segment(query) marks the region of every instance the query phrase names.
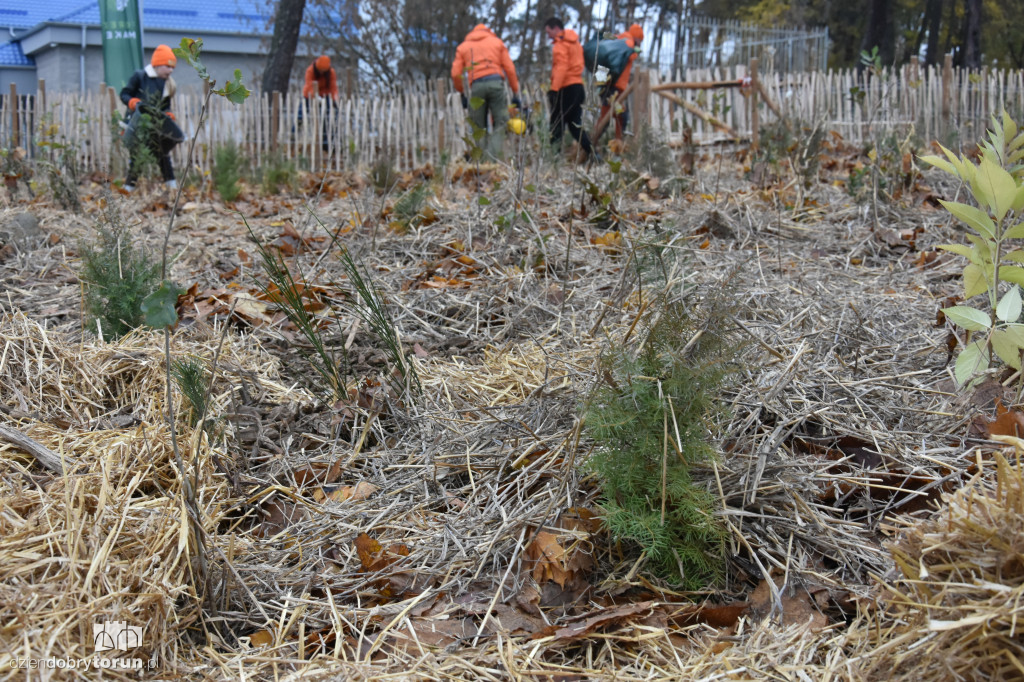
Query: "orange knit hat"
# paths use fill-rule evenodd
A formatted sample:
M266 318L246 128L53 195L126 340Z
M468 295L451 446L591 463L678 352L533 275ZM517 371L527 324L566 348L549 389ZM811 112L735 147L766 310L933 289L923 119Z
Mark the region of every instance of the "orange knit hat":
M634 39L637 43L641 43L644 38L644 34L643 30L641 26L637 24L634 24L629 27L628 32Z
M329 70L331 65L330 59L327 55L322 55L316 59L315 63L316 69L322 72L325 72Z
M154 51L151 60L151 65L155 67L163 65L167 65L172 67L176 67L176 57L169 46L161 44Z

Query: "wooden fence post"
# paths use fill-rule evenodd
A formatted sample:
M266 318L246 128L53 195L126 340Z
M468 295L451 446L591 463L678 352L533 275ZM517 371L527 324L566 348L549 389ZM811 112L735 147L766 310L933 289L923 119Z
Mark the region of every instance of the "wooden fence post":
M983 122L983 131L984 129L984 121L987 121L991 114L990 105L989 80L988 66L982 66L980 72L980 78L977 86L981 89L980 98L979 98L981 105L980 117Z
M270 145L271 151L276 153L278 148L278 138L280 121L281 105L281 91L274 91L272 94L272 107L270 132L271 140Z
M41 128L46 114L45 99L46 101L45 79L38 79L37 92L34 102L33 128L45 133ZM51 155L47 154L48 158Z
M756 151L759 147L759 122L758 97L760 92L758 70L759 60L756 58L752 58L749 63L749 71L748 75L751 80L750 98L751 114L750 118L751 126L751 150Z
M645 69L638 71L637 78L638 76L637 90L634 98L636 113L636 121L638 125L642 123L649 127L651 123L651 109L650 105L651 89L651 83L650 72Z
M321 160L322 155L321 150L322 139L319 83L318 81L314 81L313 88L312 97L310 101L312 131L311 135L312 141L310 152L311 165L314 172L320 170Z
M436 91L438 111L438 115L437 119L438 123L437 142L438 158L438 162L446 150L446 141L445 136L447 112L446 79L442 78L436 78Z
M952 95L951 91L952 83L952 63L953 59L952 54L946 54L944 60L942 75L941 110L941 119L940 123L943 133L948 129L951 112L951 99Z
M104 84L100 87L105 88L110 109L109 114L103 125L112 125L117 112L117 106L118 100L114 88ZM109 142L108 152L106 156L110 164L110 170L112 174L120 170L120 162L114 155L116 136L120 135L115 128L111 127L111 136Z
M16 84L12 81L10 84L10 100L11 122L11 147L16 148L20 146L20 130L18 116L18 98Z

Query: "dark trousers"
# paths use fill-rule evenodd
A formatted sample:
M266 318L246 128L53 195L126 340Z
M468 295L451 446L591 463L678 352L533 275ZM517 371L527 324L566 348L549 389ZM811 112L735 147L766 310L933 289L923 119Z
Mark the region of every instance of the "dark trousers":
M138 171L136 159L140 147L146 147L157 161L163 180L168 181L175 179L170 153L184 138L184 134L171 117L156 113L150 113L149 124L144 123L141 115L137 112L132 114L125 138L129 152L129 165L126 181L127 185L135 185L138 179Z
M323 107L319 114L321 125L321 143L323 151L328 151L329 147L330 126L333 124L333 120L338 110L333 100L327 96L320 98L306 98L304 108L300 107L298 113L298 119L299 123L303 122L305 109L305 116L312 120L312 107Z
M585 92L583 84L573 84L556 91L549 91L551 144L557 146L561 144L564 128L567 127L571 136L578 141L582 149L589 154L592 150L591 142L587 134L582 128L582 108L585 98Z
M602 89L601 96L601 100L602 104L599 115L599 119L604 117L611 109L611 97L617 95L615 108L617 112L612 112L615 124L615 139L622 141L629 118L628 98L624 99L621 96L623 91L617 89L610 85Z
M158 164L163 180L167 181L175 179L172 163L169 152L165 152L162 145L158 144L149 145L149 148L157 160ZM129 166L125 184L132 185L136 184L138 177L134 153L130 153L129 158Z

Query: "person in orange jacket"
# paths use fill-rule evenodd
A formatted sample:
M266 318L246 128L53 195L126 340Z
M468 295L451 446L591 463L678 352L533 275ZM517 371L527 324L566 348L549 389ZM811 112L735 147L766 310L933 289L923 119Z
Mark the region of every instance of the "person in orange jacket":
M602 106L599 117L603 119L611 107L611 99L616 93L620 95L628 87L632 66L637 57L637 51L633 52L622 72L616 77L614 81L610 81L602 88L601 95ZM623 99L616 98L614 117L615 121L615 139L621 141L628 121L628 103ZM644 39L644 33L641 26L634 23L625 32L618 34L615 38L625 40L630 48L637 49Z
M499 159L503 157L504 134L509 116L505 90L506 79L513 95L511 102L517 107L521 107L518 78L507 48L503 41L483 24L477 24L457 48L451 71L455 89L460 93L464 110L469 108L469 97L482 99L483 104L469 111L469 118L477 128L486 131L489 114L494 128L486 135L481 146L492 159ZM464 77L469 86L469 93L465 91Z
M335 101L339 98L336 73L331 65L330 58L325 55L321 55L306 69L303 91L303 97L308 99L314 96L314 84L318 85L315 93L322 97L329 96Z
M138 179L137 157L140 149L147 147L157 161L164 181L168 188L173 189L177 187L170 155L171 150L185 138L175 121L175 117L171 110L171 103L176 87L171 75L176 65L176 56L169 46L161 44L154 51L149 65L133 73L120 93L120 98L127 108L124 142L129 150L129 169L122 189L133 192Z
M332 109L339 97L336 73L331 65L330 58L324 54L315 59L305 71L304 85L302 93L306 101L307 112L312 105L314 96L325 100L326 107L323 113L322 122L322 149L327 152L329 148L329 130L332 117ZM299 118L302 121L303 113L300 109Z
M569 131L589 158L593 151L589 137L582 127L582 107L585 100L585 93L582 76L584 65L583 49L576 32L570 29L566 30L563 23L559 18L551 17L545 23L545 31L552 43L552 70L550 88L547 95L550 113L550 139L552 146L559 147L562 140L564 127L568 127Z

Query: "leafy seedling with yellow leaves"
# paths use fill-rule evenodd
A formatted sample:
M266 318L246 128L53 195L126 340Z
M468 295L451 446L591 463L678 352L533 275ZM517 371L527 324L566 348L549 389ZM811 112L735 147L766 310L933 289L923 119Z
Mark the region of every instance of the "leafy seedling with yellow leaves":
M988 140L979 144L981 155L977 164L942 147L946 159L936 155L923 157L923 161L961 179L978 205L942 200L942 205L970 230L965 234L970 244L948 244L938 247L963 256L969 260L963 271L964 304L942 309L947 318L967 332L965 346L957 358L954 371L957 383L962 387L993 366L996 357L1018 371L1021 367L1021 355L1024 350L1024 325L1019 321L1022 313L1022 299L1019 286L1024 286L1024 250L1016 240L1024 238L1024 133L1004 111L1001 121L994 117ZM986 294L988 299L978 307L965 304L975 297Z

